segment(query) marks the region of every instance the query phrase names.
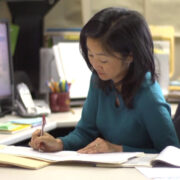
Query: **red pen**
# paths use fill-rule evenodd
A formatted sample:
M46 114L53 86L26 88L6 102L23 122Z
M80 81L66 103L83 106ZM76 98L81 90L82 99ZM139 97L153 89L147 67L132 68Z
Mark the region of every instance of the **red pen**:
M43 136L44 134L44 129L46 122L46 120L45 115L42 115L42 120L41 133L40 135Z

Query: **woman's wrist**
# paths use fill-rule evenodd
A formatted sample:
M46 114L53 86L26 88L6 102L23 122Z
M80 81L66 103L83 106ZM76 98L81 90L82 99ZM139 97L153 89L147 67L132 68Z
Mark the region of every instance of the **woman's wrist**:
M59 151L63 150L63 143L61 139L60 138L56 138L57 146Z
M123 152L123 146L121 145L112 144L114 152Z

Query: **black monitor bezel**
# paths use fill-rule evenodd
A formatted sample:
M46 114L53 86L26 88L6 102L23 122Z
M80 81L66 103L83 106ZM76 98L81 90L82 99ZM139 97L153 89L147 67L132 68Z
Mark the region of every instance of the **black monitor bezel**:
M11 112L13 110L14 98L14 81L13 64L11 51L10 36L10 25L8 20L4 19L0 19L0 23L2 23L6 25L7 29L7 33L8 47L9 62L10 72L10 76L11 90L11 94L3 97L4 98L0 98L0 106L1 108L0 117L6 114Z

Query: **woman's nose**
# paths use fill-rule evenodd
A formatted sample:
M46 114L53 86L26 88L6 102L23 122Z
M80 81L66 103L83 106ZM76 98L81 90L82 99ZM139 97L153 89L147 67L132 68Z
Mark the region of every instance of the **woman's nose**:
M98 60L94 60L92 64L92 65L95 70L100 69L100 62L99 64Z

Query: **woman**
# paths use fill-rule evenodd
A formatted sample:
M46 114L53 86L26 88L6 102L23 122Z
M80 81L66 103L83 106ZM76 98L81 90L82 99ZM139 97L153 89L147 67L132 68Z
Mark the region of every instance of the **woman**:
M170 113L170 108L163 96L159 85L156 80L153 50L153 41L147 24L142 16L138 12L120 8L106 8L93 16L82 29L80 37L80 45L82 54L88 66L92 71L92 75L88 95L84 105L82 115L80 120L74 131L67 135L56 139L47 133L40 137L40 129L33 134L30 144L36 150L40 149L44 151L77 150L81 153L93 153L142 151L143 152L154 153L159 152L164 148L169 145L179 146L179 142L173 125Z

